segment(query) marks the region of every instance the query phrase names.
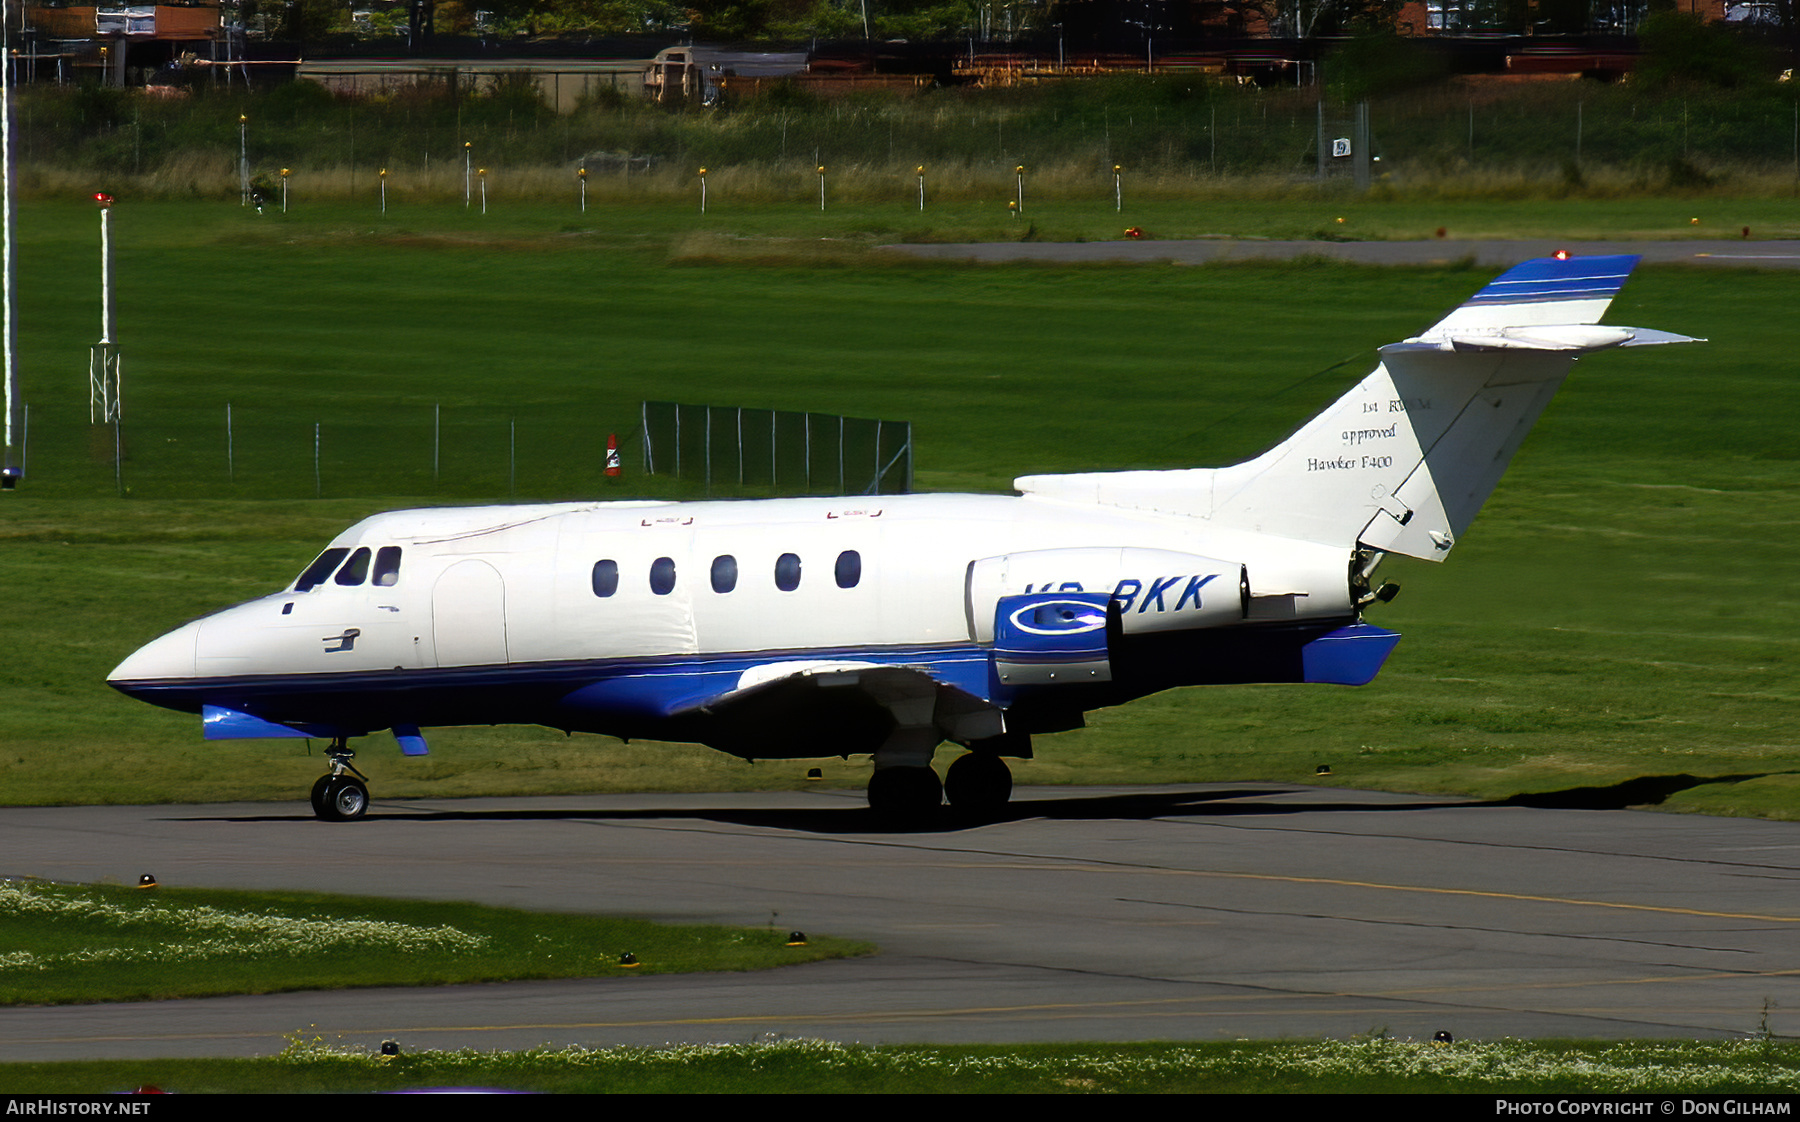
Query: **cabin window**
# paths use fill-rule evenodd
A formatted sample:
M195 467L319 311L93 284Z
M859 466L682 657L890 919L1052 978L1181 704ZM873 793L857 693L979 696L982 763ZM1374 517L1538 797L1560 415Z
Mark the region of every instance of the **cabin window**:
M732 555L720 555L713 560L711 570L711 585L714 593L725 594L734 591L738 578L738 564Z
M668 557L662 557L653 561L650 572L650 588L655 595L667 595L674 589L676 577L675 561Z
M799 557L792 553L783 553L776 561L774 574L776 586L783 592L793 592L799 585L801 577L801 563Z
M355 550L350 558L336 574L335 583L341 586L361 586L367 577L372 552L365 546Z
M381 547L376 555L373 584L382 587L391 587L397 583L402 551L400 547Z
M346 548L331 548L326 550L310 565L303 572L297 580L294 587L295 593L304 593L321 583L331 574L350 551Z
M861 574L861 563L860 554L854 550L846 550L839 554L835 566L835 578L837 586L842 589L854 588L859 582Z
M610 597L618 590L619 570L616 560L607 559L595 562L592 571L591 582L594 595L601 598Z

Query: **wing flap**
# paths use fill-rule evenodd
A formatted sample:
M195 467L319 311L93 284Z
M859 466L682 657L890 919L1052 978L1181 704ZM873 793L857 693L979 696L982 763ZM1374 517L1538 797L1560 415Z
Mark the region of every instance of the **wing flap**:
M690 703L670 715L696 719L706 745L747 759L810 758L873 752L899 727L936 728L947 739L963 741L1001 734L1004 730L1001 712L985 700L936 678L924 667L842 660L771 663L746 670L734 688Z

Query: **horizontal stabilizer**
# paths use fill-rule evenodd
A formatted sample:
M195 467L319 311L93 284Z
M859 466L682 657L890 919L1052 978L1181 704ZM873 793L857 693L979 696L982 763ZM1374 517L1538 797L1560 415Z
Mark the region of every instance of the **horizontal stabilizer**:
M1524 350L1565 353L1576 356L1610 348L1705 341L1677 334L1648 329L1577 324L1560 324L1519 327L1505 327L1478 332L1437 333L1380 348L1380 354L1385 358L1416 352L1466 352Z
M1632 328L1633 338L1620 345L1626 347L1683 343L1702 343L1708 340L1702 337L1692 337L1671 332L1642 328Z

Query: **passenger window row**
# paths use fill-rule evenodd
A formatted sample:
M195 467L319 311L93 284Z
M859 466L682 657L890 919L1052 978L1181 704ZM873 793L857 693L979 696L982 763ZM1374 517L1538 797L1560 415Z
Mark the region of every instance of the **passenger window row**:
M728 594L736 589L739 579L739 563L733 555L718 555L711 563L709 576L712 590L718 594ZM775 561L772 580L779 591L788 592L796 591L801 584L802 568L801 559L795 553L783 553ZM617 560L606 559L595 562L591 577L592 589L595 597L611 597L618 591L620 574ZM839 553L834 566L834 577L837 587L845 590L859 585L862 571L860 554L853 549ZM676 585L676 563L671 557L661 557L652 562L649 572L649 588L656 595L669 595Z
M326 549L298 578L292 591L303 594L330 579L338 586L361 586L367 581L378 588L397 585L402 553L401 547L387 546L373 552L367 547L358 547L354 551L341 547ZM371 560L373 560L373 573L371 578Z

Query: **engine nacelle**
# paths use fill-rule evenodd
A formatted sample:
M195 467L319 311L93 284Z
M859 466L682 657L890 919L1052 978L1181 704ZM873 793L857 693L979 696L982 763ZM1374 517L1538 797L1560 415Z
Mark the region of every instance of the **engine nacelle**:
M1248 615L1251 596L1248 572L1243 564L1168 550L1131 547L1076 547L1009 554L975 561L969 567L965 604L972 638L981 643L994 642L996 612L1003 598L1052 594L1104 594L1118 614L1122 631L1129 634L1200 628L1241 623Z

